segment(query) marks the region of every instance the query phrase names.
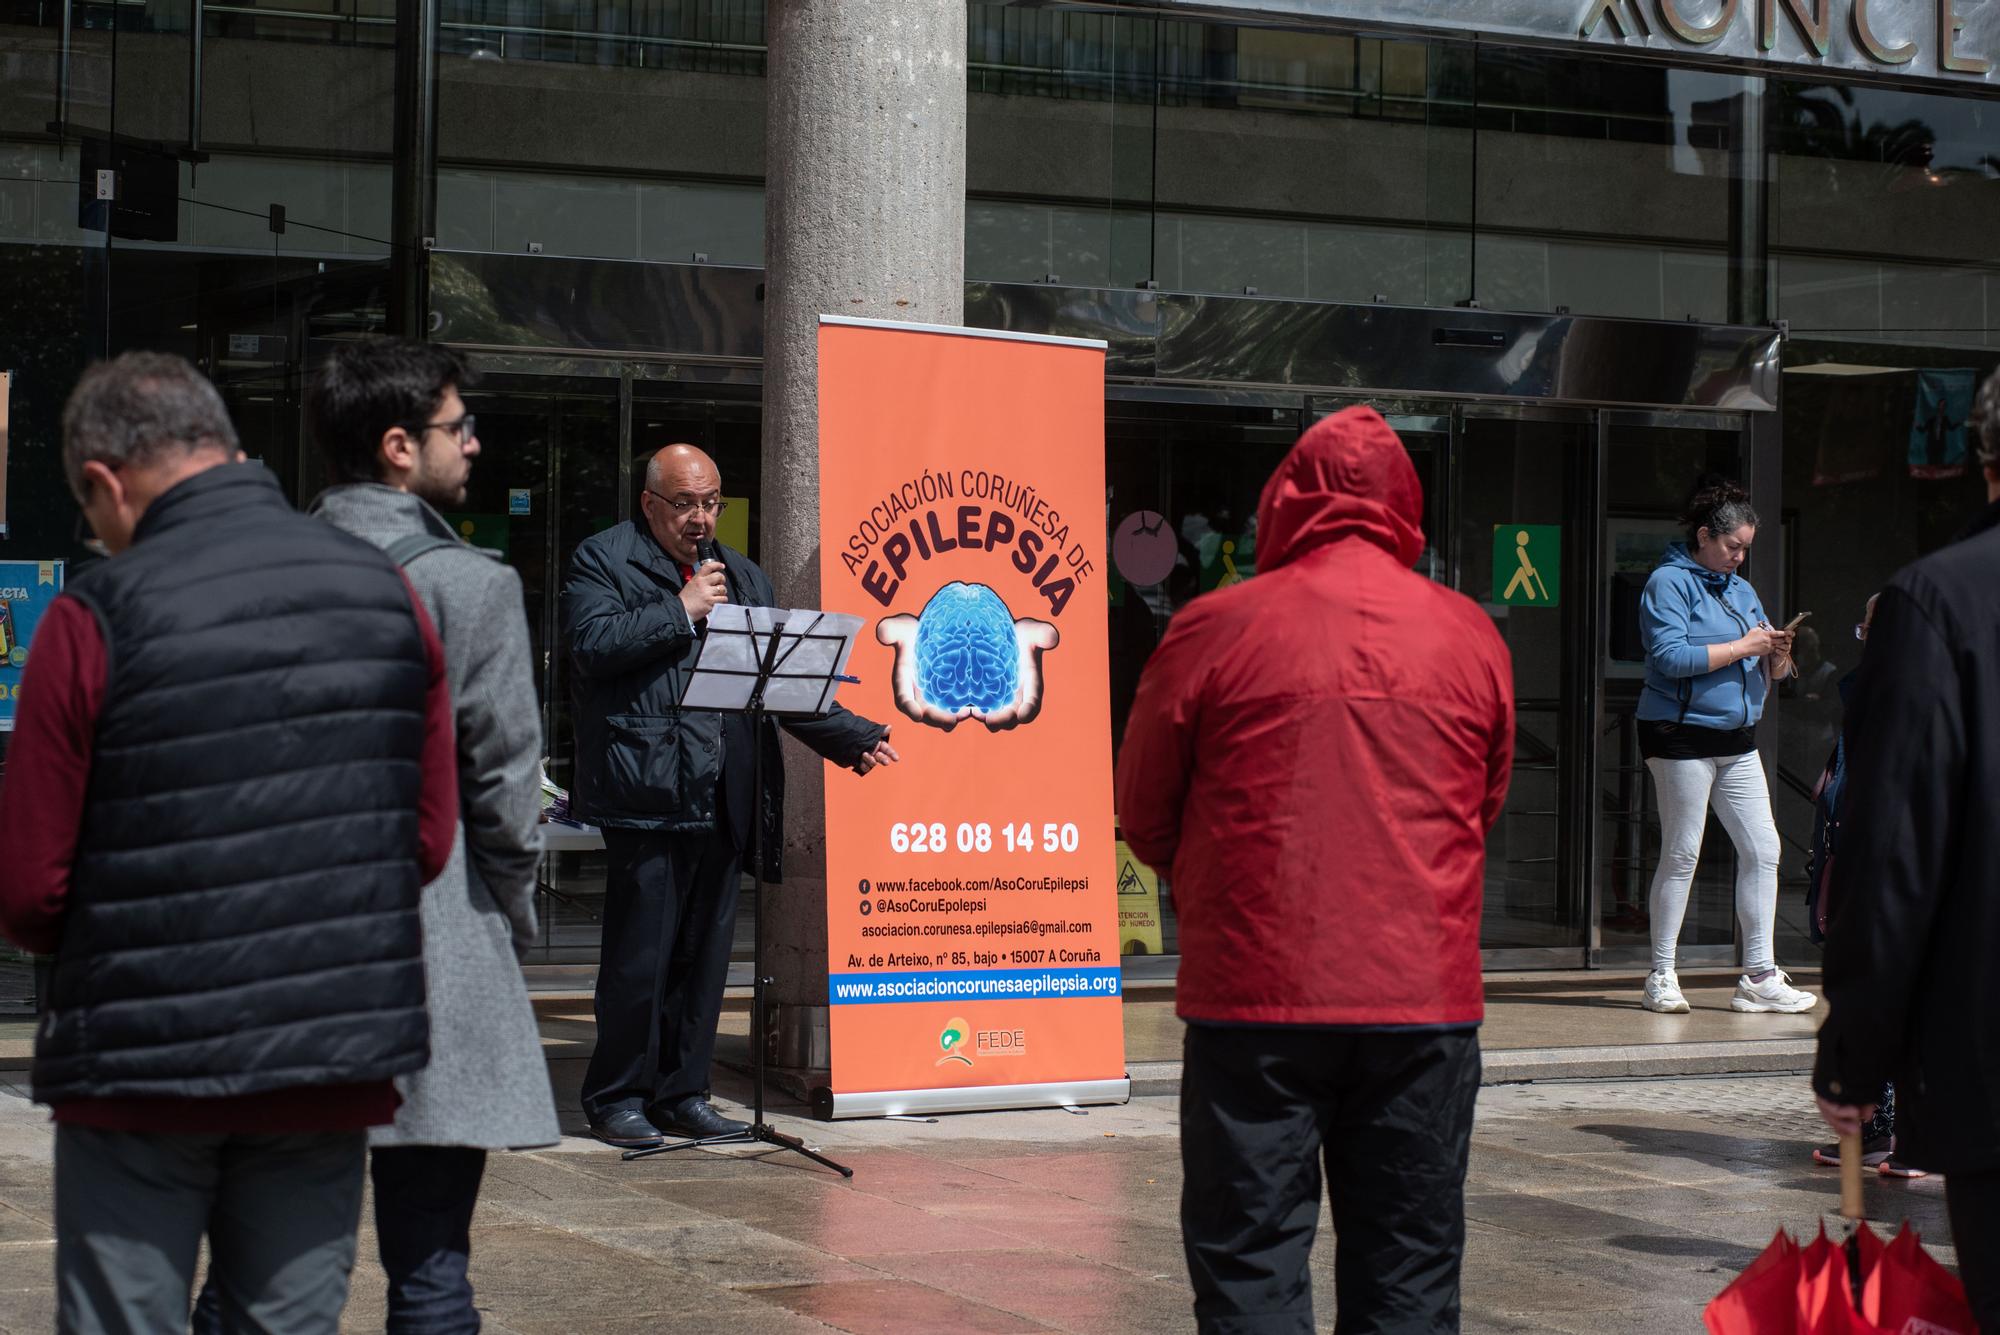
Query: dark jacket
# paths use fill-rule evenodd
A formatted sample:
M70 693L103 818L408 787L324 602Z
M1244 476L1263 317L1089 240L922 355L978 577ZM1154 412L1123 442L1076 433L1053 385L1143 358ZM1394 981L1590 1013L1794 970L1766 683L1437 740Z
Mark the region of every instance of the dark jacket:
M1824 984L1830 1012L1820 1032L1814 1088L1836 1102L1861 1103L1891 1079L1896 1086L1898 1155L1919 1167L1947 1173L2000 1170L2000 953L2000 823L1992 815L2000 774L2000 507L1995 505L1967 538L1903 569L1879 600L1845 728L1848 768L1840 851L1833 868Z
M658 544L639 518L587 538L570 560L560 600L561 635L571 663L577 753L570 808L578 818L603 826L695 834L715 830L727 779L739 819L748 805L751 760L746 725L717 714L679 709L703 634L689 622L679 596L684 584L678 565ZM792 735L832 763L851 767L885 735L886 728L837 707L824 718L785 723ZM775 725L767 725L764 738L766 879L780 878L784 774ZM771 581L750 558L718 544L732 601L747 606L774 606Z
M90 781L48 1009L37 1036L34 1097L50 1103L85 1097L222 1097L293 1086L377 1081L422 1067L428 1054L420 926L419 793L430 664L408 586L379 549L294 512L260 464L216 466L181 483L148 508L130 550L80 576L66 591L93 611L105 641L108 677L93 742Z
M1845 741L1838 737L1814 792L1814 825L1807 865L1807 925L1809 938L1815 944L1824 945L1824 929L1832 896L1827 893L1830 870L1837 855L1847 773ZM1838 683L1838 692L1844 708L1851 701L1856 675L1851 671Z
M1256 577L1198 598L1176 615L1144 671L1117 762L1118 810L1124 837L1138 857L1170 874L1181 936L1178 1013L1188 1021L1258 1025L1473 1026L1483 1018L1479 932L1488 840L1510 784L1514 713L1511 662L1505 644L1479 605L1411 570L1423 548L1421 485L1401 441L1373 409L1338 412L1309 430L1265 486L1259 508Z

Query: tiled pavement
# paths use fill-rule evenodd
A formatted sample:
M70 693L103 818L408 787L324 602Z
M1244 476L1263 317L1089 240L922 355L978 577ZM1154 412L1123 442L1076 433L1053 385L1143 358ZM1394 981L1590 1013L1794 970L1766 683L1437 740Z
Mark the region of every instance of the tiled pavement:
M474 1277L489 1331L755 1333L1144 1332L1192 1329L1175 1217L1179 1172L1173 1100L1147 1097L1124 1108L969 1115L934 1122L815 1123L781 1119L857 1169L849 1183L788 1154L761 1159L741 1150L687 1152L631 1164L577 1136L551 1152L495 1157L476 1223ZM1834 1175L1808 1163L1817 1127L1802 1082L1790 1076L1498 1086L1482 1092L1468 1197L1469 1235L1464 1287L1467 1331L1695 1331L1700 1307L1782 1227L1811 1231L1835 1201ZM47 1123L13 1091L0 1090L0 1330L49 1330L50 1196ZM1909 1216L1938 1244L1947 1241L1940 1182L1869 1182L1871 1212L1891 1222ZM366 1226L346 1328L380 1329L381 1282ZM1332 1329L1330 1234L1315 1257L1322 1329ZM578 1058L566 1055L551 1065L572 1119Z
M971 1115L928 1122L813 1123L780 1113L778 1120L857 1169L850 1183L792 1156L700 1150L629 1164L584 1137L574 1090L593 1037L587 1002L548 997L537 1004L568 1139L557 1150L493 1158L476 1225L474 1279L490 1332L935 1332L1148 1332L1192 1329L1176 1220L1180 1168L1172 1097L1142 1097L1125 1108ZM1811 1231L1834 1202L1834 1176L1806 1159L1819 1133L1802 1080L1792 1075L1635 1081L1555 1081L1483 1090L1468 1194L1467 1331L1694 1331L1700 1307L1782 1227ZM1693 1017L1654 1017L1635 1007L1635 981L1596 974L1489 979L1488 1062L1570 1048L1737 1044L1782 1055L1809 1043L1817 1017L1744 1017L1727 1011L1728 976L1688 978ZM1 1033L0 1102L0 1331L50 1329L50 1129L22 1097L26 1033ZM1169 989L1134 989L1125 1011L1132 1064L1172 1063L1180 1041ZM1940 1182L1870 1182L1872 1212L1891 1221L1910 1216L1938 1243L1948 1242ZM366 1224L346 1328L380 1329L382 1286ZM1331 1233L1315 1258L1322 1328L1332 1328ZM725 1018L725 1047L740 1048L747 1018L739 1004ZM720 1094L747 1098L743 1081L725 1076Z

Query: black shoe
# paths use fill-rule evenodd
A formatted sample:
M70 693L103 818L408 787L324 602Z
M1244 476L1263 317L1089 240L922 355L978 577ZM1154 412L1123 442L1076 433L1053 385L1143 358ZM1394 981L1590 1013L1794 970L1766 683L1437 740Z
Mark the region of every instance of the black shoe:
M651 1148L664 1143L665 1135L639 1109L627 1109L612 1114L600 1122L593 1121L590 1128L593 1134L606 1144L623 1149Z
M668 1134L694 1139L702 1139L746 1133L749 1129L749 1123L722 1116L705 1098L697 1096L682 1101L672 1107L657 1110L656 1118L660 1127Z

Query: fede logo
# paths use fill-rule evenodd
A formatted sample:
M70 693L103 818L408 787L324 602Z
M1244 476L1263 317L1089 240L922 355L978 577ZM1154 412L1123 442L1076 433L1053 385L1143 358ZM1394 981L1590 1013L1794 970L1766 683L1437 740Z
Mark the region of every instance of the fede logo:
M1026 1056L1029 1050L1025 1028L989 1029L976 1030L962 1017L954 1017L945 1025L938 1038L938 1044L943 1053L933 1064L940 1067L955 1063L970 1067L976 1065L972 1052L983 1058Z
M974 1064L972 1058L964 1053L963 1049L972 1037L970 1026L963 1018L955 1017L949 1021L941 1032L938 1041L943 1054L934 1064L941 1067L951 1063L959 1063L969 1067Z

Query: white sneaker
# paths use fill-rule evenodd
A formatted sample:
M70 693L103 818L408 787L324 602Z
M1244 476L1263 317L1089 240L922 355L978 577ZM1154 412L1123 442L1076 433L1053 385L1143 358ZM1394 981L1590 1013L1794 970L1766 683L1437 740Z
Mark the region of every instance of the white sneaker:
M1646 1009L1662 1014L1684 1014L1690 1012L1690 1006L1679 988L1676 974L1671 968L1652 972L1646 981L1642 1003Z
M1813 1009L1819 1000L1815 995L1792 988L1784 971L1776 971L1761 982L1753 983L1747 975L1741 976L1730 1005L1733 1011L1748 1013L1801 1013Z

